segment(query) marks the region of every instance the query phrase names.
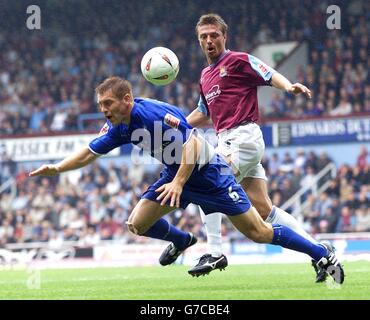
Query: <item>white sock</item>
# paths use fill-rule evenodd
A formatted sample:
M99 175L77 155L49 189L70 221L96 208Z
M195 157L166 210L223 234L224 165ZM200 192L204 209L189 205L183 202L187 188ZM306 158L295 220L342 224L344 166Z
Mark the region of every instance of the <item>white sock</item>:
M300 224L292 215L281 209L275 206L273 206L273 208L269 216L267 217L266 222L273 224L274 223L280 224L288 227L311 242L317 244L319 243L309 235L303 228Z
M207 241L208 253L215 257L218 257L222 255L222 240L221 229L222 213L214 213L206 215L204 213L200 206L199 209L202 221L205 226L207 235Z

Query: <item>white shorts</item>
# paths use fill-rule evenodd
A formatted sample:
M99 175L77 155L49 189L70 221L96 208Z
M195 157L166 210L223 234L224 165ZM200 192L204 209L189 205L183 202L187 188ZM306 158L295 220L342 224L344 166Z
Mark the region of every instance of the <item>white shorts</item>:
M237 172L236 177L237 182L241 182L246 177L259 178L267 181L266 174L261 162L264 153L265 145L261 129L257 124L251 122L219 133L218 136L218 144L216 150L218 153L231 160L231 165L233 168L234 172Z

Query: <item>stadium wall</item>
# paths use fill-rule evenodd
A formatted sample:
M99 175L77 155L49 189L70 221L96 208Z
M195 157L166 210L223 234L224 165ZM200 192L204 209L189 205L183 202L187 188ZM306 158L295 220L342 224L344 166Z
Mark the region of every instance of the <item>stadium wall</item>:
M324 150L332 158L337 165L345 164L354 165L358 159L353 155L358 155L362 144L370 148L370 116L361 116L363 117L317 119L271 122L261 125L266 147L266 155L269 156L273 153L278 153L281 157L286 151L293 155L301 147L319 154ZM86 146L97 134L72 134L46 137L38 136L27 138L22 137L7 139L1 139L0 147L12 160L22 162L33 162L33 166L46 160L58 160ZM129 164L136 160L134 155L139 155L139 152L132 152L132 145L126 145L109 152L107 161L103 159L103 164L110 162ZM145 164L150 164L149 170L154 171L158 168L159 162L145 155L141 160ZM206 128L204 132L208 140L213 144L217 143L215 132L212 128Z
M8 244L5 249L0 249L0 261L3 268L33 267L42 269L53 268L75 268L98 267L141 266L153 266L158 265L158 258L163 250L167 246L167 242L157 240L144 244L123 244L110 241L103 241L99 244L92 247L80 247L77 242L65 242L62 247L51 247L44 243L23 244ZM290 263L308 262L310 260L307 255L280 247L266 244L257 244L249 241L238 239L228 240L223 242L223 249L229 260L230 264ZM331 241L336 248L336 252L339 258L345 261L370 260L370 233L355 233L351 234L321 234L319 239ZM192 265L206 251L207 243L200 243L190 248L177 260L175 264Z
M327 153L337 166L345 164L351 165L355 165L357 161L357 155L359 155L361 147L365 145L369 148L369 144L357 143L340 143L336 144L332 143L331 144L317 145L309 145L304 147L305 151L312 151L318 155L323 152ZM269 159L276 152L281 160L286 152L290 153L294 157L300 147L296 146L288 146L286 147L279 147L275 148L271 147L266 148L265 154ZM368 157L368 162L370 162L370 154Z
M252 54L256 56L292 81L293 83L297 81L297 70L301 67L305 68L308 62L308 45L305 43L289 42L287 43L282 43L263 45L258 47ZM273 93L281 94L281 91L272 87L258 87L258 97L259 105L268 110L268 108L271 104ZM273 57L278 55L284 57L276 63Z

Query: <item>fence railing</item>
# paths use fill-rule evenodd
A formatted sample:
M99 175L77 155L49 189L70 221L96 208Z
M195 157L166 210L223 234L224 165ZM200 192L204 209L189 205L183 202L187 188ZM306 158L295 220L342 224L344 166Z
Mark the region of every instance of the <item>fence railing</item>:
M9 179L5 181L1 186L0 184L0 194L1 194L5 191L9 189L10 189L11 199L14 199L16 195L17 189L16 184L16 180L13 178L9 178Z
M328 174L330 174L330 178L335 178L337 169L334 163L330 163L323 168L320 172L316 174L311 184L303 187L299 190L289 199L281 206L281 209L285 210L291 209L291 214L299 220L303 219L302 211L309 205L308 200L303 196L310 192L316 197L327 190L330 184L330 180L325 180Z

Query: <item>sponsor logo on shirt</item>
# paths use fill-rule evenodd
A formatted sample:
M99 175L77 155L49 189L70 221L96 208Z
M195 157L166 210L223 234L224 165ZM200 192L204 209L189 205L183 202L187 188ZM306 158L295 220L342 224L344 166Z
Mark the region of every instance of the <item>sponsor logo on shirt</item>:
M266 76L269 70L268 69L264 64L260 63L258 66L258 67L262 73Z
M101 136L106 134L109 130L109 126L106 122L105 124L101 129L98 136L100 137Z
M179 119L172 115L168 113L167 113L164 118L164 123L172 128L177 130L180 124L180 119Z
M208 92L205 96L205 97L207 101L208 105L212 103L211 102L220 95L222 91L220 90L219 85L214 85Z

